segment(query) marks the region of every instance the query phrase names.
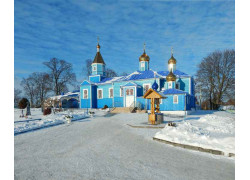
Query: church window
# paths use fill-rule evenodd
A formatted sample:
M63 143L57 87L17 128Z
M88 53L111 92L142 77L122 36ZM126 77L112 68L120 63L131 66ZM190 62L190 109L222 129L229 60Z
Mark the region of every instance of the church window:
M109 88L109 98L113 98L113 88Z
M145 62L141 62L141 67L145 67Z
M102 99L103 97L103 93L102 89L98 89L97 93L98 92L97 98L99 99Z
M172 82L168 82L168 89L172 88Z
M130 91L129 95L134 95L134 90L132 89L130 89Z
M173 102L174 104L178 104L178 97L179 96L175 95L173 97Z
M126 89L126 95L129 95L129 89Z
M143 84L143 94L144 94L149 90L150 86L150 84Z
M180 89L180 83L178 81L176 84L176 89Z
M96 66L93 66L92 70L95 71L96 71Z
M88 90L87 89L83 89L83 99L88 99Z
M123 97L123 88L120 88L120 97Z

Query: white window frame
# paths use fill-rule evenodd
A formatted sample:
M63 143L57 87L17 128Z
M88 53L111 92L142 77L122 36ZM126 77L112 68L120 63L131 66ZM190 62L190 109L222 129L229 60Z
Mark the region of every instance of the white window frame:
M120 97L123 97L123 89L124 88L120 87Z
M97 89L97 95L97 99L103 99L103 89ZM102 93L102 98L99 98L99 93L98 92L101 91Z
M145 68L145 62L143 60L141 63L141 67L144 68Z
M83 99L88 99L88 89L84 89L82 90L83 96L82 100ZM87 98L84 98L84 91L87 90Z
M115 89L111 88L109 88L109 98L113 98L114 96L114 90ZM113 91L113 97L111 97L110 89L111 90L112 89Z
M92 65L92 71L96 71L97 69L98 68L94 65L93 67Z
M178 95L174 95L173 98L173 102L174 104L178 104ZM175 102L175 97L177 97L177 102Z
M143 85L143 95L146 93L145 88L146 85L149 85L149 90L151 85L150 83L146 83L144 84Z
M172 89L172 82L168 82L168 89Z

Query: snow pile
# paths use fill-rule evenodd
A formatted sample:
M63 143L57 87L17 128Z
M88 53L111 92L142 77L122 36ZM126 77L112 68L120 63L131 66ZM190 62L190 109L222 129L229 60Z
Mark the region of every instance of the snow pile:
M235 118L229 113L224 112L222 113L218 113L206 115L199 118L193 118L187 119L179 123L177 123L177 127L174 127L166 125L165 128L155 134L155 138L161 139L177 143L189 145L196 146L208 149L219 150L223 152L227 157L229 153L235 153Z
M65 112L61 112L54 114L53 113L49 115L44 116L40 109L31 108L31 116L26 117L28 118L23 118L19 117L21 113L21 110L19 109L15 109L14 112L14 118L15 116L14 123L14 134L16 134L32 130L43 128L56 125L62 124L66 122L65 116L67 115L71 115L73 116L72 121L85 118L88 116L83 110L75 110L72 112L67 111Z

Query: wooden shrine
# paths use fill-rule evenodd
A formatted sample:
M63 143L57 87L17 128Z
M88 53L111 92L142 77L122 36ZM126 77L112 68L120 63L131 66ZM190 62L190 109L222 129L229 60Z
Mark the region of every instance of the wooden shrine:
M163 115L164 114L160 113L160 99L164 99L167 98L163 95L162 95L156 91L151 88L144 94L143 98L148 99L152 100L151 101L151 112L148 116L148 122L151 124L158 124L162 123L163 119Z

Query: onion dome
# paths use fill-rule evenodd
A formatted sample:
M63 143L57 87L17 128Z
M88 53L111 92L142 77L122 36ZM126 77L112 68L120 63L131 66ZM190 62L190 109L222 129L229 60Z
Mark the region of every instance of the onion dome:
M158 84L156 82L156 80L155 80L152 86L152 89L156 91L157 91L158 87Z
M176 60L173 56L173 54L169 60L168 59L168 64L176 64Z
M168 64L176 64L176 60L173 56L173 47L171 50L171 57L168 61Z
M145 49L145 45L146 45L144 42L144 50L143 54L139 57L139 61L149 61L150 59L150 57L146 54Z
M171 70L170 72L167 76L166 78L167 82L174 81L176 81L176 77Z
M95 57L92 63L94 63L105 64L105 63L100 52L99 37L97 38L98 42L96 48L97 46L97 52Z

